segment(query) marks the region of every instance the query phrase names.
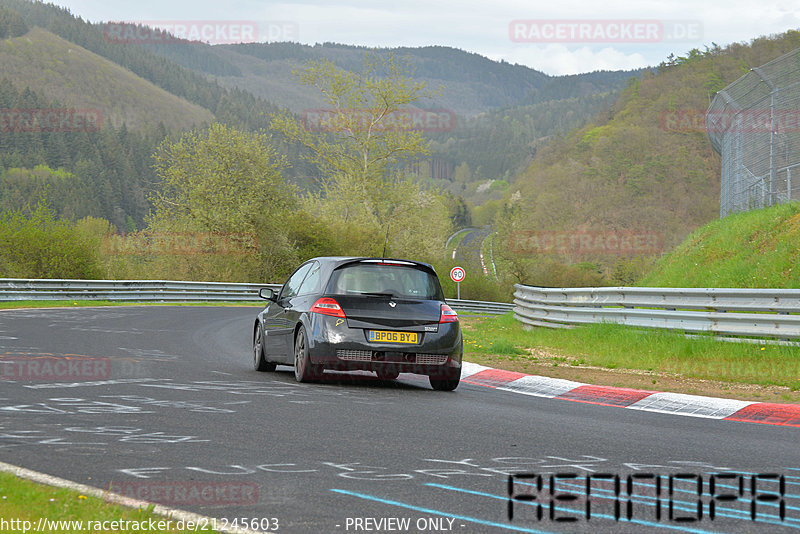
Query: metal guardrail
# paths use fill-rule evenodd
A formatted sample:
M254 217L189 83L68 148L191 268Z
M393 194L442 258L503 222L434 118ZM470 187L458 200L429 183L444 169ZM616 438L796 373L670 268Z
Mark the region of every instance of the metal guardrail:
M138 302L265 302L257 296L259 288L265 287L280 290L282 284L263 284L146 280L79 280L57 279L7 279L0 279L0 301L71 300L92 300ZM514 309L514 304L466 300L448 299L448 303L457 311L494 315L499 315Z
M465 312L489 315L501 315L510 311L514 310L514 304L510 303L503 303L497 302L451 299L447 299L447 303L458 312Z
M639 327L658 328L694 333L708 333L748 337L773 337L787 339L800 339L800 290L792 289L640 288L625 287L573 288L556 289L525 286L516 284L514 298L516 319L527 325L561 328L584 324L607 322Z
M258 296L258 288L265 287L280 289L281 284L258 284L150 280L78 280L56 279L0 279L0 301L49 300L98 300L148 302L195 302L202 301L253 302L262 301Z

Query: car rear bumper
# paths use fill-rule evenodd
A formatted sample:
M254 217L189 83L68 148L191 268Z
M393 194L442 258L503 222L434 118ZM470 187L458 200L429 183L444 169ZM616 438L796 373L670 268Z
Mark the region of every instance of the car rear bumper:
M367 329L348 327L346 322L334 317L317 314L310 314L311 323L309 331L309 355L311 362L329 369L378 371L384 369L393 369L403 373L411 373L446 378L460 375L463 350L460 326L457 322L439 324L436 332L420 332L421 339L417 344L377 343L367 341ZM386 330L404 331L399 329L386 328Z

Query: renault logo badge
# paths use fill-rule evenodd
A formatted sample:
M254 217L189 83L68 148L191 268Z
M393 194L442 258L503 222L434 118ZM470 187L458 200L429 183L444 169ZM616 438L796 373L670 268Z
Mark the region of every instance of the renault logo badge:
M392 308L396 307L396 303L392 301L389 302L390 307L392 307Z

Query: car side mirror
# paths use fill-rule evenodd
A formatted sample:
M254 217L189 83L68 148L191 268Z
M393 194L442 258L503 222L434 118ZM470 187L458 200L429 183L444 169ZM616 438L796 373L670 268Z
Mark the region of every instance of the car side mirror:
M274 290L271 288L260 288L259 291L259 297L266 300L272 301L274 302L276 297L275 294Z

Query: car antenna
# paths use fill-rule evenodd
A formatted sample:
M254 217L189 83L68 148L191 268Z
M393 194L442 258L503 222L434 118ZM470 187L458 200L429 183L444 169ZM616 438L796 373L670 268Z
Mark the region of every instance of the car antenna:
M389 224L387 221L387 229L386 233L384 246L383 250L382 259L385 260L386 252L386 248L388 243L389 231Z

